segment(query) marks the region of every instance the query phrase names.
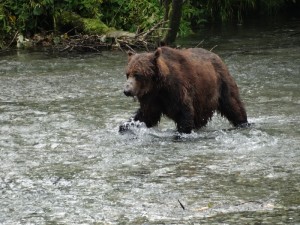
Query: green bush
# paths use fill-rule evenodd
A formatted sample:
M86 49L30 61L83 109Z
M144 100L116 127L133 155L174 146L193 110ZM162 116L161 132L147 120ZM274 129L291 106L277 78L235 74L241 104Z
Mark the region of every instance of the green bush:
M100 8L102 0L65 0L61 1L59 0L22 0L14 1L8 0L4 0L0 5L0 22L1 30L7 33L14 31L18 31L24 33L28 32L32 33L41 31L42 30L51 30L56 31L57 27L57 18L65 11L73 12L83 17L96 19L100 19L101 15Z
M109 26L128 31L134 32L138 29L145 30L151 27L156 23L163 19L163 10L159 4L159 0L154 0L150 1L146 0L106 0L102 5L103 21Z
M19 0L15 1L9 0L1 0L0 5L0 48L6 37L10 39L18 32L27 35L45 31L56 32L63 31L64 26L60 26L62 22L60 20L64 12L68 12L72 14L85 19L84 24L89 28L80 30L84 32L97 32L101 30L106 31L107 27L100 20L104 21L108 26L127 31L136 32L137 30L143 31L148 29L163 19L165 11L162 4L159 4L165 0ZM197 29L202 23L207 22L228 21L233 20L241 22L247 13L272 14L286 5L292 6L297 0L265 0L267 1L256 0L184 0L182 17L179 34L183 36L191 33L193 27Z

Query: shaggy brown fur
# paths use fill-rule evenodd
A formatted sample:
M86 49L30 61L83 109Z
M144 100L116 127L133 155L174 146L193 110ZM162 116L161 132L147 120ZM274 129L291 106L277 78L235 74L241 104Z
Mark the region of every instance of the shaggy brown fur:
M168 47L162 47L157 49L154 53L129 54L128 65L126 73L127 81L125 85L124 92L127 96L136 96L140 103L140 107L133 118L134 121L144 122L148 128L157 125L163 113L177 123L177 128L180 133L190 133L193 129L197 129L205 126L212 116L215 111L226 117L234 126L242 126L247 124L247 117L245 109L240 99L237 85L223 62L216 54L200 48L194 48L182 50L173 49ZM129 128L127 123L120 126L120 132L124 131Z

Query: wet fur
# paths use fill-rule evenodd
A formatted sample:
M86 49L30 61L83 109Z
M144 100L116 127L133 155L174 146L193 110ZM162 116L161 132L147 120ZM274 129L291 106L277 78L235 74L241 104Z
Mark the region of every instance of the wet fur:
M245 109L240 99L237 85L222 60L215 54L200 48L181 50L174 49L167 47L160 47L153 53L146 53L131 55L129 57L127 70L126 72L127 76L144 76L139 78L139 82L140 93L137 97L140 103L140 107L133 118L136 121L144 122L147 127L152 127L157 125L162 115L165 115L176 122L177 130L181 133L189 133L194 129L198 129L206 125L216 111L226 118L235 126L239 126L247 123L247 117ZM121 125L120 131L128 129Z

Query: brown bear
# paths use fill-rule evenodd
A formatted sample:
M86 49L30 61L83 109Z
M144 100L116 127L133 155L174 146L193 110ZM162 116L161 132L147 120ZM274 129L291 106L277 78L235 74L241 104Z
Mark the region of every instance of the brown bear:
M180 50L167 47L160 47L154 52L137 54L129 53L126 73L127 81L124 88L124 95L129 96L136 97L140 103L140 107L130 121L137 121L144 122L147 127L152 127L158 124L162 115L164 115L176 122L178 133L190 133L194 129L198 129L206 125L216 111L227 118L235 127L248 125L246 112L242 102L241 102L237 85L226 66L218 55L204 49L196 48L184 49ZM120 125L119 130L121 133L129 129L131 125L128 122Z

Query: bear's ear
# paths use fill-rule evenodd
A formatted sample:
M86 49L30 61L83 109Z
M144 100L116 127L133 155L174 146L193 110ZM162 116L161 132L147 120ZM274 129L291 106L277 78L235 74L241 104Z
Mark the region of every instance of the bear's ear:
M155 59L157 60L159 57L160 56L162 55L162 49L161 48L157 48L157 49L154 54Z
M160 75L163 77L165 77L170 73L169 68L166 61L163 56L162 49L163 48L157 48L157 49L154 54L154 59L158 70Z
M127 52L128 56L128 62L131 60L132 56L136 54L136 53L132 51L129 51Z

